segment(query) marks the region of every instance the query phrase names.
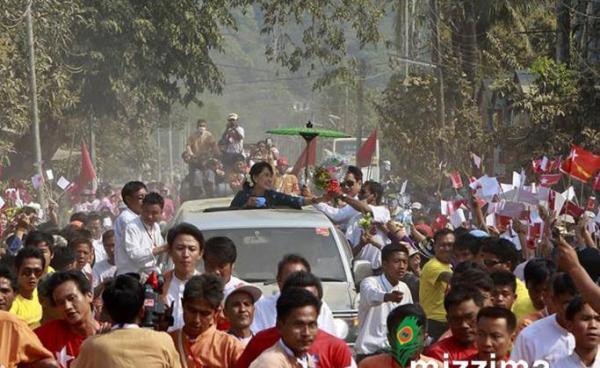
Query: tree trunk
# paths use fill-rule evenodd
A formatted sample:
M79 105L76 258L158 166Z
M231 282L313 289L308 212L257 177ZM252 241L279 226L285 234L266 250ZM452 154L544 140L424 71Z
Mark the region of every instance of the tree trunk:
M475 84L478 62L478 53L476 29L476 14L474 0L464 0L463 4L464 6L464 23L462 29L461 51L462 55L462 68L468 79L474 88Z
M20 178L28 180L33 176L35 169L33 165L35 161L35 156L33 148L33 132L31 126L29 131L18 139L15 145L15 152L9 154L10 164L3 172L3 178ZM40 131L42 154L43 168L49 168L51 164L51 159L62 144L67 141L66 129L64 124L60 123L56 120L42 117L40 124Z
M571 23L569 10L570 4L570 0L556 0L557 33L556 38L556 61L561 63L570 64L570 41Z

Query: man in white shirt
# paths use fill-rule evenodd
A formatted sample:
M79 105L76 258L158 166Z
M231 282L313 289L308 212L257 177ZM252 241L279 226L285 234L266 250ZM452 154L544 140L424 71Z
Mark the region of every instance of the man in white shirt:
M276 305L281 292L268 296L263 296L255 305L255 311L254 318L251 329L254 334L266 329L273 327L276 323ZM299 271L303 271L307 273L311 272L310 266L306 259L298 255L290 254L283 257L283 259L279 262L276 280L280 291L282 291L288 277L293 274ZM332 312L328 305L322 300L321 308L318 318L318 328L328 333L337 336ZM314 290L321 289L318 296L322 299L322 286L317 287L315 284ZM318 284L321 284L317 277Z
M142 209L142 201L147 193L147 189L144 183L137 181L132 181L125 184L121 191L121 195L124 203L127 206L116 219L114 224L115 238L115 261L118 265L120 256L126 256L124 248L125 228L127 224L138 217Z
M164 276L165 282L163 286L163 297L167 306L172 306L172 315L175 320L173 326L169 327L169 331L177 330L184 326L182 301L185 285L190 278L199 274L197 267L203 254L204 244L204 238L202 233L196 226L186 223L182 223L169 230L167 236L168 252L174 264L174 269L166 272Z
M238 125L238 115L235 113L230 113L227 118L227 124L226 129L219 143L224 145L223 152L223 163L225 167L229 169L233 165L235 157L244 153L243 141L245 137L244 128Z
M346 205L342 207L335 207L327 203L318 203L313 206L327 216L331 221L340 226L342 231L346 231L350 221L356 215L361 214L355 208L349 205ZM361 169L355 166L349 166L343 182L341 184L343 193L349 197L357 199L362 186L362 178L363 178Z
M208 239L204 248L204 253L203 257L204 263L204 269L206 273L214 274L222 280L224 285L224 294L225 298L234 290L240 286L248 283L234 276L235 262L237 258L237 252L235 244L229 237L219 236Z
M551 367L564 368L578 368L583 367L600 368L600 349L597 348L600 343L600 315L586 302L582 298L578 296L568 306L566 312L566 317L569 331L573 334L575 341L575 347L573 353L558 360Z
M404 245L396 244L390 244L382 250L382 265L383 273L378 276L367 277L360 284L360 299L358 315L359 323L359 331L356 342L355 350L359 357L374 354L386 346L388 340L386 323L388 314L395 308L404 304L412 304L412 299L409 287L399 280L406 274L408 267L408 250Z
M89 230L92 236L92 243L94 250L95 262L97 263L102 261L106 259L107 255L104 249L102 238L103 232L102 219L100 215L96 212L92 212L87 215L85 227Z
M153 192L145 196L142 203L142 210L140 216L132 221L126 226L125 231L124 243L120 250L118 247L116 254L120 256L116 257L117 275L128 273L149 273L157 270L156 256L167 251L169 245L165 245L161 233L159 224L164 204L164 200L160 194Z
M92 285L94 289L107 279L114 277L116 271L114 247L115 249L115 239L114 230L108 230L103 233L101 238L106 258L100 262L96 262L92 270Z
M536 321L521 331L515 341L511 355L511 361L517 361L522 360L526 362L531 366L537 360L545 360L551 364L561 358L571 354L575 346L575 341L573 335L567 330L566 309L569 304L576 296L577 290L568 274L563 273L559 273L554 276L552 284L552 293L550 302L547 306L550 313L555 313Z
M352 218L346 232L346 237L353 248L353 254L356 259L370 261L373 270L378 271L381 266L381 250L390 242L386 234L381 227L391 220L390 213L386 206L381 205L383 196L383 188L380 183L373 181L367 181L363 185L359 194L359 201L343 194L340 198L361 213Z

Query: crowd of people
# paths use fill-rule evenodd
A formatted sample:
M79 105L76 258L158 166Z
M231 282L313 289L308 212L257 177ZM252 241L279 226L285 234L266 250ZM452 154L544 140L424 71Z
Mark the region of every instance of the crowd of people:
M263 296L260 288L236 277L237 244L225 235L206 239L196 225L177 223L164 234L160 227L167 203L160 190L135 180L125 184L117 197L107 189L98 199L86 198L76 205L67 225L62 228L51 210L41 219L35 208L24 206L3 226L0 266L0 367L238 367L242 368L291 367L500 367L511 361L521 367L600 367L600 289L596 284L599 269L592 261L600 256L590 217L584 214L573 224L566 223L539 207L545 228L534 252L515 244L526 244L526 229L516 220L507 225L489 226L483 219L482 203L474 196L462 206L472 215L457 225L441 224L420 202L409 205L411 214L385 201L384 187L374 180L363 180L363 170L349 165L339 190L318 195L306 185L289 193L276 186L282 175L272 146L266 142L246 174L247 159L231 204L231 210L286 207L323 213L344 234L354 261L368 262L372 272L355 287L359 293L356 340L352 346L337 336L334 318L318 275L312 274L311 265L301 254L287 254L275 265L278 293ZM230 144L223 150L206 136L206 123L201 120L196 138L190 140L188 160L195 158L200 146L219 150L224 165L235 168L244 133L231 113L224 139ZM206 184L206 166L200 166L195 174Z
M270 137L260 141L255 144L244 145L245 131L239 122L237 113L230 113L227 117L227 125L219 141L208 128L208 122L204 119L198 119L197 124L197 129L188 139L186 148L181 157L188 166L188 174L182 182L181 193L184 199L195 199L217 197L221 197L234 194L241 190L248 174L249 167L258 162L267 162L272 165L276 173L274 187L279 191L288 194L300 194L300 188L296 175L290 172L288 157L282 156Z

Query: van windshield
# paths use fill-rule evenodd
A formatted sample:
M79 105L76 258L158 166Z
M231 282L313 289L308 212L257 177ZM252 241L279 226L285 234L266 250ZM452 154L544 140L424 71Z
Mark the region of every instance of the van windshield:
M250 282L275 282L278 262L287 254L297 254L306 258L311 266L312 272L324 281L347 281L339 249L329 228L262 228L258 229L239 229L203 230L204 238L208 239L215 236L226 236L232 239L236 245L237 257L234 273L243 280Z

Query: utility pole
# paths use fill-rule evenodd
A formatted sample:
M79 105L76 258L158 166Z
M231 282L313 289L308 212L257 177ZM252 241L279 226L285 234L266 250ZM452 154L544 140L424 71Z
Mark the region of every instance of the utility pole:
M432 51L431 59L436 66L437 64L438 84L439 91L436 98L438 113L438 122L439 128L443 128L445 124L445 112L444 89L444 80L442 64L441 46L439 30L439 16L437 6L437 0L430 0L430 7L432 39L432 44L435 45Z
M169 121L168 140L169 162L169 183L172 184L174 183L174 167L173 148L173 134L172 130L173 128L172 123L173 122Z
M412 0L404 0L404 57L409 59L409 24L410 26L409 17L409 3ZM404 62L404 75L405 79L408 78L409 72L409 64Z
M357 127L356 125L357 130L356 153L359 149L362 144L363 131L364 119L364 86L366 75L366 63L364 59L359 59L359 77L357 87Z
M91 114L88 119L89 136L90 142L90 154L92 162L94 168L97 168L96 163L96 157L95 136L95 115Z
M38 108L37 93L37 86L35 66L34 37L33 30L32 11L31 6L33 1L30 1L26 11L27 35L27 40L29 55L30 81L31 104L33 123L34 149L35 157L34 166L38 175L39 175L43 178L42 160L40 134ZM46 205L46 200L42 185L38 189L38 200L44 209Z
M162 179L161 172L161 144L160 127L160 123L158 120L156 124L157 140L157 180L159 183Z

